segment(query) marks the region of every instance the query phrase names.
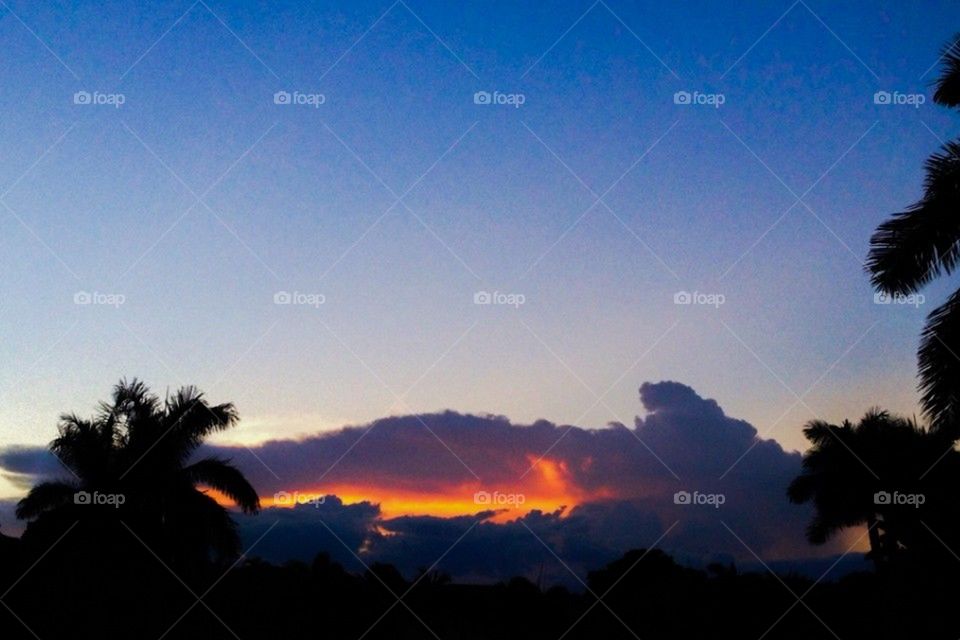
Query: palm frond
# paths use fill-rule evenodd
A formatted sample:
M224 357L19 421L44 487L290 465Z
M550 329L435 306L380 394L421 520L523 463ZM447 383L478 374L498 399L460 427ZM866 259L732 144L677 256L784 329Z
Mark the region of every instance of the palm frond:
M814 445L817 445L827 441L832 438L831 431L838 429L837 427L819 419L808 422L803 429L804 437Z
M922 336L918 359L919 363L921 402L925 413L929 416L933 430L940 432L947 430L958 432L947 434L955 437L960 434L957 423L960 407L960 290L952 294L948 300L929 315Z
M218 458L204 458L184 468L184 473L193 483L205 485L222 493L234 502L246 513L250 514L259 512L260 506L259 498L255 490L240 471L226 461Z
M951 108L960 105L960 34L958 34L943 49L941 58L943 66L939 77L935 84L934 102Z
M51 450L63 464L67 466L75 475L88 481L95 481L109 470L112 451L112 432L104 429L100 423L80 418L74 414L63 414L58 427L58 437L53 440L50 445Z
M208 435L231 428L239 422L239 416L233 404L227 403L212 406L207 403L203 395L193 387L184 387L167 400L163 417L161 421L161 432L167 441L166 446L170 447L170 455L184 463Z
M955 214L960 207L960 143L949 142L927 160L924 194L920 201L881 224L871 238L866 267L876 288L888 294L908 294L916 291L942 273L952 273L960 256L960 218Z
M44 513L73 503L78 487L71 483L60 481L49 481L35 485L24 498L19 501L16 508L16 516L20 519L33 519Z

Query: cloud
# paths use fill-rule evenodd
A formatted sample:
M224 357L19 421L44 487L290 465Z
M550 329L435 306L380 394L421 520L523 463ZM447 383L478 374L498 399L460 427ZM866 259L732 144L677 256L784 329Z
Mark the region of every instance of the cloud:
M330 495L319 506L301 505L295 508L268 508L259 516L241 516L241 530L248 545L256 543L255 555L277 563L293 559L309 562L320 549L352 571L360 572L375 562L390 562L410 578L423 568L436 567L463 582L492 582L522 575L550 584L564 583L577 588L578 577L616 558L625 549L652 544L663 532L656 515L626 501L579 506L567 513L533 511L506 523L492 522L493 511L453 517L418 515L382 519L375 504L347 505Z
M745 421L726 416L716 401L702 398L689 387L673 381L642 385L639 396L646 414L629 427L617 424L597 431L539 421L531 425L515 425L503 416L471 416L452 412L387 418L365 425L301 440L267 443L255 449L258 480L268 487L366 487L389 505L389 494L407 492L468 498L474 490L544 494L555 491L562 497L579 498L560 509L506 512L507 519L486 516L445 518L434 515L370 516L363 559L391 561L408 571L431 563L450 548L474 520L481 521L445 558L443 567L461 577L500 578L522 572L536 576L543 565L557 570L558 563L531 530L578 572L597 566L630 548L649 546L665 533L659 545L694 565L716 560L755 563L754 552L766 560L801 558L838 552L839 545L813 549L802 536L810 509L789 504L784 494L788 484L800 471L801 455L784 451L775 441L759 439L757 430ZM721 506L674 503L676 492L723 497ZM233 449L219 452L244 460L244 451ZM266 467L274 468L282 480L274 479Z
M26 446L12 446L0 449L0 474L17 487L25 490L29 488L37 478L44 478L57 476L64 472L63 466L57 458L44 447Z
M811 548L802 535L811 511L788 503L785 488L800 471L801 455L784 451L774 440L763 440L749 423L727 416L715 400L701 398L692 388L677 382L644 383L639 396L646 413L631 426L615 424L600 430L543 421L520 426L501 416L448 412L391 417L295 440L274 440L248 448L240 446L206 447L206 452L233 459L267 500L277 491L331 494L322 504L265 510L259 517L241 519L241 530L249 544L277 523L258 544L254 552L273 560L310 557L323 549L348 565L357 563L353 551L366 561L389 560L408 570L430 565L447 551L442 568L464 578L489 579L562 568L553 552L576 571L594 568L630 549L655 544L694 564L720 560L754 561L754 553L769 561L829 554L839 547ZM37 449L0 452L0 467L20 474L48 469ZM487 502L475 503L476 491L493 497ZM690 504L677 504L676 493L690 496Z
M292 559L311 560L319 549L328 551L333 558L346 565L357 562L352 553L360 550L371 543L371 538L378 537L377 524L381 520L379 506L366 502L345 504L335 496L326 496L322 502L310 505L301 505L295 508L270 508L255 516L237 515L247 548L255 544L254 555L279 563Z

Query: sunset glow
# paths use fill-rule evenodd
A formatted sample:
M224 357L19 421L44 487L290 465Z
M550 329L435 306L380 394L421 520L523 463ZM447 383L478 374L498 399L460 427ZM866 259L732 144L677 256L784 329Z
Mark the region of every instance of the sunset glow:
M529 473L514 484L492 488L476 482L453 485L441 490L420 490L373 484L342 484L336 483L299 488L273 495L260 496L263 508L274 507L287 508L307 504L321 504L326 495L335 495L347 505L367 501L379 505L384 518L418 515L446 517L475 514L482 511L497 511L491 520L495 522L506 522L535 510L550 512L569 509L585 502L616 497L611 489L589 491L575 484L565 462L528 455ZM230 500L215 490L207 490L221 504L231 504Z

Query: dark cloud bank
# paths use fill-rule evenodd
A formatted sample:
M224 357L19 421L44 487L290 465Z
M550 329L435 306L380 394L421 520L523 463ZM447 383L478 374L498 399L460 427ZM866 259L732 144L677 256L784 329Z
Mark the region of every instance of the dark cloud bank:
M251 554L273 561L308 560L323 550L352 570L373 561L392 562L409 575L443 557L437 567L461 580L493 581L520 574L569 583L568 567L581 576L631 549L657 545L687 564L736 561L740 565L758 565L755 555L779 567L815 571L831 555L846 551L842 540L832 547L813 548L802 537L811 512L786 501L786 486L800 471L801 455L784 451L774 440L761 440L751 424L726 416L715 401L701 398L689 387L673 381L642 385L639 395L647 414L631 428L617 423L597 431L539 421L531 425L515 425L502 416L473 416L451 412L386 418L364 426L347 428L305 439L269 441L250 450L239 447L208 447L206 452L233 458L265 497L278 491L329 486L374 486L419 493L441 492L449 495L451 487L461 487L467 501L475 490L523 491L524 482L535 482L538 469L519 479L543 453L571 492L593 498L552 512L533 511L506 522L491 522L492 511L448 518L420 515L386 518L376 503L347 504L330 495L321 504L266 509L257 517L238 517L246 544L255 544ZM6 475L27 483L52 472L49 455L35 449L15 448L0 452L0 465ZM722 495L722 504L675 504L675 492ZM14 529L7 509L0 511L5 532Z

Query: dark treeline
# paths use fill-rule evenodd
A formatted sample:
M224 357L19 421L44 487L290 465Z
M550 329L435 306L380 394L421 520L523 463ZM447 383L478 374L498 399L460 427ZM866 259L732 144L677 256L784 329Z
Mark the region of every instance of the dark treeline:
M661 551L633 551L587 577L588 591L575 593L561 587L542 589L522 577L497 585L455 585L441 573L431 572L406 580L391 565L375 564L362 573L349 573L322 553L312 562L275 566L254 560L196 570L183 583L126 531L114 530L107 546L104 531L73 531L11 588L3 600L9 608L0 610L0 631L4 638L125 638L240 638L247 640L282 638L515 638L556 640L560 638L752 638L956 638L960 632L960 620L952 606L957 597L955 572L853 574L835 582L763 573L740 574L733 566L711 566L706 572L682 567ZM8 549L2 561L4 592L44 553L45 549Z

